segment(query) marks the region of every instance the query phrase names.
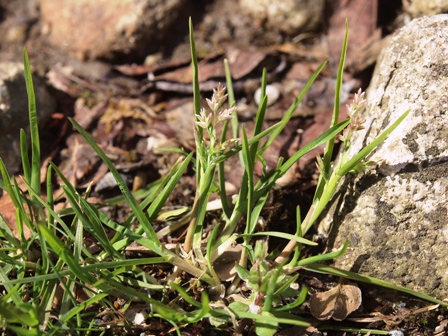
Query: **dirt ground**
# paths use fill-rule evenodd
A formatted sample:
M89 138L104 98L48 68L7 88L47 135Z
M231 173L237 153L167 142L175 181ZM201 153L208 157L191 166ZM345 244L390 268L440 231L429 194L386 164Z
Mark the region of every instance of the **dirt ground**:
M292 101L300 86L320 63L329 59L329 65L324 71L324 78L318 80L284 134L279 137L267 154L269 164L273 166L281 155L286 157L325 130L330 120L334 91L328 83L335 77L345 26L345 17L349 20L350 31L349 50L344 81L350 84L346 91L347 99L360 87L367 89L378 53L390 34L402 24L401 1L393 0L326 1L321 27L316 32L287 37L283 32L263 29L263 23L256 23L236 10L236 0L223 1L199 0L173 29L173 39L161 46L159 62L151 67L156 80L149 80L143 64L144 59L119 57L112 61L81 61L66 54L62 48L52 45L45 34L39 16L39 0L0 0L0 28L7 33L0 35L0 61L21 61L23 46L27 48L35 75L45 78L51 93L57 101L57 111L41 130L44 158L53 160L78 188L85 188L90 181L94 181L95 191L93 196L103 200L119 194L105 177L107 172L104 165L92 153L81 137L74 133L66 118L73 117L102 145L135 190L159 177L169 170L176 159L176 155L146 150L148 137L154 138L160 144L192 151L194 144L191 128L183 122L191 116L191 87L181 81L182 69L189 66L190 58L187 23L189 14L193 19L197 49L204 61L203 95L208 98L217 81L225 82L222 74L216 76L217 67L230 52L238 52L241 61L235 70L241 74L234 83L240 118L248 129L252 126L255 110L254 93L258 86L262 68L267 67L270 82L280 84L281 98L269 108L267 126L279 120ZM354 317L355 321L343 321L345 325L386 330L402 330L405 335L435 335L434 330L447 316L433 310L414 311L427 305L410 297L360 284L363 294L363 306ZM268 226L276 230L293 233L295 229L295 208L300 205L304 214L312 199L316 175L314 157L320 152L316 151L300 161L286 187L272 193L268 206L262 214ZM183 179L169 200L171 205L192 205L195 185L192 170ZM316 291L329 288L337 282L335 278L304 274L303 281ZM237 189L242 168L229 165L227 176L229 182ZM72 78L60 71L61 65L74 68ZM295 329L281 330L280 335L298 335ZM271 248L281 248L282 241L270 241ZM124 216L126 209L116 208L116 217ZM188 326L185 335L195 334ZM295 83L293 88L287 88L287 83Z

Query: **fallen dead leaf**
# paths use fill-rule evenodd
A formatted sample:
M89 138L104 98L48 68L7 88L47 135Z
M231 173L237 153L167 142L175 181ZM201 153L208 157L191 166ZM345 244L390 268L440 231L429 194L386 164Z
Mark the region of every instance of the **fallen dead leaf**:
M13 202L8 194L5 191L3 195L0 199L0 210L1 208L0 214L8 226L11 230L13 234L17 239L21 239L17 229L16 214L16 210ZM26 225L24 225L23 228L25 239L29 239L32 235L32 233Z
M342 279L337 286L326 292L318 292L311 296L310 303L310 309L313 316L320 320L327 320L331 318L338 321L344 320L349 314L358 309L362 301L361 291L356 284Z
M238 244L238 245L228 248L215 262L215 271L220 279L223 281L232 281L237 274L235 265L236 261L238 263L240 259L242 251L242 246Z

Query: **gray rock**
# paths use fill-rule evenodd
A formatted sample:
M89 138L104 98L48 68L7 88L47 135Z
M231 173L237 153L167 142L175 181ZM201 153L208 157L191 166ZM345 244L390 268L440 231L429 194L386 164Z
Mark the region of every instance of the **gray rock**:
M28 107L28 101L23 66L21 63L0 63L0 156L4 162L10 174L17 173L21 167L20 144L19 133L21 128L25 129L28 133L29 126ZM43 81L36 77L33 79L37 106L38 120L40 124L50 116L54 112L55 106L55 102L48 92Z
M184 7L190 1L174 0L84 0L71 1L51 0L40 0L41 14L45 29L51 39L52 43L82 59L112 59L118 56L129 55L136 57L145 57L149 52L160 51L160 42L168 38L169 28L175 23ZM187 29L187 21L185 21L185 29Z
M448 225L447 206L448 184L448 59L448 15L443 14L415 19L394 34L388 45L382 52L367 94L367 107L363 117L367 119L365 130L356 133L351 151L356 152L364 145L371 142L383 130L407 110L412 110L404 121L374 153L370 159L381 162L376 171L369 171L361 176L349 176L345 179L331 210L320 224L320 229L325 231L332 226L329 238L329 248L340 248L347 238L351 244L346 254L335 261L335 266L348 270L353 270L433 295L441 299L448 297Z
M433 15L437 14L446 13L448 12L448 0L403 0L403 8L405 12L413 18L429 15Z
M265 22L267 28L283 32L290 35L316 30L320 26L323 10L324 0L284 0L280 1L264 0L240 0L240 5L243 11L259 22Z

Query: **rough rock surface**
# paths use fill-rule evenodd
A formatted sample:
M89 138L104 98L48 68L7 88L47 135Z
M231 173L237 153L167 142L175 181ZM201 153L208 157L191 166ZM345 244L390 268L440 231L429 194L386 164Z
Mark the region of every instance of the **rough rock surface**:
M53 44L61 47L80 58L97 59L95 58L111 59L123 55L131 54L143 57L148 53L160 50L160 44L171 25L176 21L182 8L189 1L175 0L81 0L41 0L41 15Z
M413 18L429 15L433 15L437 14L446 13L448 12L448 0L403 0L403 9Z
M346 178L332 209L320 225L320 230L327 226L332 226L329 239L329 248L340 248L347 238L350 244L347 254L335 261L335 266L369 275L433 295L441 299L448 297L448 223L447 209L448 181L448 61L448 15L443 14L415 19L396 33L382 53L367 94L366 129L357 133L351 150L355 152L373 139L407 109L412 111L404 121L374 153L371 160L382 161L376 171L367 172L362 176Z
M21 162L19 133L21 128L29 130L28 104L26 86L24 78L24 73L23 64L19 63L9 63L5 62L0 64L0 156L4 162L10 174L19 172ZM49 94L43 81L36 77L33 80L36 99L38 118L39 124L46 120L54 112L55 106L54 99Z
M318 28L320 24L320 20L322 16L324 0L285 0L281 1L263 0L240 0L240 5L243 11L250 15L256 20L260 22L265 22L266 28L278 30L288 34L297 34L303 32L312 31Z

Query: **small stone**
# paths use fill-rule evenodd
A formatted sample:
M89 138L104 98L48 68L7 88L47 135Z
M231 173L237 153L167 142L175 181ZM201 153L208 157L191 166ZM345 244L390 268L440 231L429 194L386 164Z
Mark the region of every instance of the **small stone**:
M266 86L266 94L268 98L268 100L267 105L270 106L274 104L279 98L280 96L280 92L276 85L270 85L270 84ZM261 104L260 103L261 89L261 87L256 90L256 91L254 95L254 100L257 105Z

